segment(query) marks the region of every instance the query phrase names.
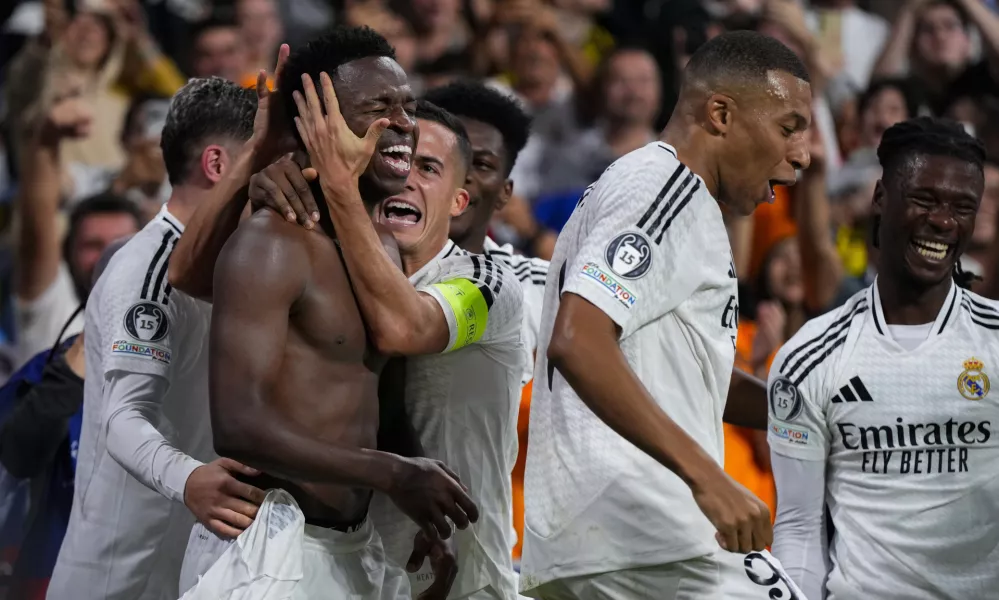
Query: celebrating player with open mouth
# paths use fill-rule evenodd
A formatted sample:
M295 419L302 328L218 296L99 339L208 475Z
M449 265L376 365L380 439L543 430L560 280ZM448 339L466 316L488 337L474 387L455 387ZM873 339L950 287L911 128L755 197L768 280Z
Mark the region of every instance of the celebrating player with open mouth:
M921 118L897 124L884 133L878 152L884 172L874 191L875 246L880 248L879 278L840 308L805 324L776 356L770 376L770 440L778 499L774 549L794 581L813 599L992 598L999 587L999 528L995 525L999 507L999 403L990 390L990 375L999 363L999 305L967 290L970 276L960 270L959 259L970 242L984 186L985 148L958 124ZM827 542L825 512L827 505L836 532Z
M758 204L771 200L774 184L794 184L795 170L808 167L806 132L810 121L811 88L805 67L791 51L777 41L752 32L734 32L717 37L696 52L686 67L678 105L660 139L614 162L586 192L558 240L547 284L535 377L525 491L526 516L521 591L538 598L652 598L683 599L802 597L768 554L759 553L772 541L768 507L724 473L722 423L732 374L738 310L737 281L722 213L750 214Z

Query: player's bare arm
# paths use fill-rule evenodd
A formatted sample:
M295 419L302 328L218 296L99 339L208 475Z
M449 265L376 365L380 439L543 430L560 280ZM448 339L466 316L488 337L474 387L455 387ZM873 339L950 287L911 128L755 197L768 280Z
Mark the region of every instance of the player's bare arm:
M300 116L296 118L296 125L318 173L324 195L333 220L338 224L337 234L342 243L343 255L358 297L364 300L359 303L375 344L381 352L394 355L414 355L444 352L449 341L450 333L446 318L438 302L429 295L417 292L402 272L393 266L362 202L357 183L373 153L378 139L390 121L382 118L373 124L362 139L350 132L339 110L331 78L323 72L321 82L325 106L329 107L328 114L323 114L316 86L308 75L302 76L305 95L294 93Z
M271 395L285 374L285 350L289 332L289 314L305 290L309 278L307 250L297 227L270 218L249 221L228 243L218 261L215 279L216 298L212 324L211 415L217 452L274 475L298 482L335 484L374 489L390 495L403 511L434 536L448 537L450 530L445 515L461 528L477 518L477 509L453 474L438 462L424 459L411 460L373 449L338 446L318 440L276 407ZM266 227L267 232L255 231L259 227Z
M757 430L767 430L767 400L766 383L760 379L739 369L734 368L723 419L725 423Z
M747 490L734 483L700 446L660 408L630 367L620 348L618 327L609 316L588 301L572 293L565 293L560 304L547 355L549 361L566 379L587 406L613 430L682 478L691 489L700 508L718 530L718 542L729 551L748 552L765 548L773 542L768 509Z

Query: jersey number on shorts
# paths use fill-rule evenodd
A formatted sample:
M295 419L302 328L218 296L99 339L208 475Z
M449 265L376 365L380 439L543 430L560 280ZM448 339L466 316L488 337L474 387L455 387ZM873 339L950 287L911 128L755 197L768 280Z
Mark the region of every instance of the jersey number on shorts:
M796 587L782 569L773 563L764 554L753 552L746 555L744 562L745 570L748 578L758 586L771 586L782 581L787 590L787 594L779 587L772 587L769 591L768 595L771 600L805 600L795 592ZM760 560L771 573L764 576L759 573L755 567Z

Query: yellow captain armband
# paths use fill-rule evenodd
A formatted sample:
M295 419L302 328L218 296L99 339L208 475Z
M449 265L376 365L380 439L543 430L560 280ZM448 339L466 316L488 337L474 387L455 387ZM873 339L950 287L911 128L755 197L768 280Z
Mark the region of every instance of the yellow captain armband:
M452 309L456 322L456 335L454 343L448 351L456 350L476 342L482 337L486 329L488 320L488 307L485 297L479 288L471 280L461 278L431 285L440 292Z

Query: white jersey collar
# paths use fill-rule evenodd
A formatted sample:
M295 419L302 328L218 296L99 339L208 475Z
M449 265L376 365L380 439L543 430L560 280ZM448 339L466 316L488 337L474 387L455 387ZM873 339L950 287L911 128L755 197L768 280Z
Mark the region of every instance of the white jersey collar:
M952 280L951 286L930 331L930 338L943 333L949 324L957 318L955 311L960 290ZM888 325L885 320L878 289L879 278L876 277L874 282L868 289L868 301L871 308L870 317L878 334L893 341Z
M182 223L173 215L169 211L165 203L161 208L157 215L157 218L161 218L171 227L177 231L178 234L183 233L184 229L184 224Z
M429 270L435 266L442 260L458 252L464 252L453 242L449 238L439 253L416 272L408 278L412 282L419 281Z

